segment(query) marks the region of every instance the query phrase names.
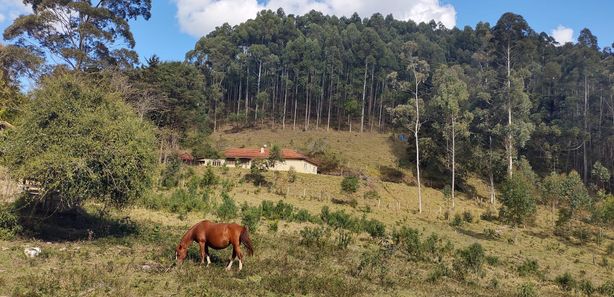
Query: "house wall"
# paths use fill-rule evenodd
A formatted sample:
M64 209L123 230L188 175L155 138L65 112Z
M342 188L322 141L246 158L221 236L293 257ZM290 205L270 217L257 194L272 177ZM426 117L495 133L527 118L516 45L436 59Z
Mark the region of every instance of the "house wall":
M275 166L269 169L271 170L280 171L289 171L292 166L296 172L302 173L317 174L317 166L308 162L304 160L286 160L282 162L277 162ZM236 167L249 169L251 166L251 161L245 161L241 163L236 166L236 162L234 160L218 159L203 159L199 161L200 165L206 166L209 165L217 167L225 165L229 167Z

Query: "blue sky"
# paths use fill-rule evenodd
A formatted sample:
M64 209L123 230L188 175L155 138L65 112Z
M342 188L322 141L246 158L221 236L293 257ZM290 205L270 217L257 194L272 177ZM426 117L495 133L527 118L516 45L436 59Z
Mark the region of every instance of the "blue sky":
M610 46L614 40L614 21L610 14L614 11L614 1L598 0L573 1L535 0L446 0L442 1L434 0L271 0L265 2L252 0L153 0L152 19L148 21L140 20L131 22L132 29L137 42L136 49L142 60L156 53L164 60L182 60L186 52L192 48L197 39L215 26L225 22L235 24L254 16L257 11L264 8L284 7L287 13L303 13L311 9L315 9L339 15L350 15L355 9L364 17L376 11L385 15L392 12L398 18L409 18L420 21L435 18L448 26L453 25L461 28L466 25L473 26L480 21L486 21L494 24L503 13L508 11L521 14L535 31L552 34L555 28L559 27L558 38L576 40L578 34L582 28L587 27L597 36L601 47ZM0 0L0 30L4 30L18 13L24 13L27 9L20 6L20 0Z

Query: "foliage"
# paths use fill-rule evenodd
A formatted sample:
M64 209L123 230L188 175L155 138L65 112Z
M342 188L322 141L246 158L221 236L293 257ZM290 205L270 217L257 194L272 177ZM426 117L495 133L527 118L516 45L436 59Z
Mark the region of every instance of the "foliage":
M502 205L499 212L499 219L512 225L521 225L530 222L536 211L536 204L532 194L531 187L528 180L522 174L518 173L506 180L502 187L501 199Z
M234 200L230 197L228 193L224 192L223 191L221 195L222 197L222 201L218 208L216 212L216 214L220 219L225 221L227 220L236 218L237 216L238 209Z
M357 177L355 176L347 176L345 177L344 177L341 183L341 188L343 192L348 193L356 193L359 187L359 182Z
M181 160L177 154L172 154L168 158L160 177L162 186L168 188L176 187L179 184L181 165Z
M517 267L518 274L521 276L536 275L539 271L539 265L536 259L525 259L523 263Z
M216 185L219 181L218 177L215 174L211 166L207 166L207 168L201 180L200 185L200 186L204 188Z
M248 227L249 231L254 233L257 232L258 225L260 221L261 217L261 209L258 207L248 207L250 206L243 208L241 211L242 219L241 224Z
M455 214L450 225L455 227L459 227L463 225L463 220L460 214L456 213Z
M566 291L570 291L575 288L577 284L575 279L573 277L569 272L567 272L561 275L560 275L555 278L555 282L562 290Z
M468 210L467 210L462 213L463 219L464 221L468 223L472 223L474 218L472 212Z
M15 178L37 182L46 193L58 193L63 205L78 205L86 200L91 199L118 206L126 205L143 194L151 184L151 178L156 158L153 150L155 141L152 127L137 117L123 101L123 93L113 89L105 79L76 74L60 74L44 79L40 87L33 92L34 101L24 107L23 116L17 125L19 128L9 133L7 142L2 143L3 161L10 169Z
M311 247L320 247L324 246L327 242L328 236L330 235L330 231L321 227L306 227L299 231L301 237L300 244Z
M290 168L287 172L287 180L289 183L293 183L295 182L297 177L295 168L294 167L290 167Z
M535 287L536 286L531 283L522 283L518 288L516 294L517 297L536 297L538 296L537 291Z
M422 260L423 256L423 249L422 244L420 238L420 234L418 230L408 227L402 226L400 230L395 230L393 233L393 238L396 244L402 246L404 250L411 260L417 261L418 260Z
M404 174L401 170L392 167L384 166L380 166L379 168L380 176L380 180L381 180L385 182L390 182L399 183L403 182Z
M17 214L14 208L14 205L0 205L0 240L10 240L14 238L22 229L21 225L19 223L19 219Z

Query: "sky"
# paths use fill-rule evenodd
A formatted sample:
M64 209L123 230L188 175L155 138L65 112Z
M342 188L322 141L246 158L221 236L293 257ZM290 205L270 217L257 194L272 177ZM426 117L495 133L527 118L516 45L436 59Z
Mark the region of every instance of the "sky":
M142 61L156 53L162 60L183 60L186 52L191 49L199 38L225 22L235 25L255 16L257 12L263 9L276 9L281 6L287 14L303 14L313 9L329 14L350 16L354 12L358 12L361 17L367 17L376 12L386 15L391 13L398 19L411 19L417 22L434 20L440 21L449 28L454 27L474 26L481 21L490 22L493 26L504 12L512 12L522 15L532 28L538 32L545 32L561 43L575 42L580 31L587 26L597 38L601 47L610 46L614 41L614 19L610 15L614 10L614 0L556 1L552 0L372 0L153 0L152 17L147 21L143 20L131 21L131 27L136 40L136 49ZM2 31L19 15L31 11L19 0L0 0L0 31Z

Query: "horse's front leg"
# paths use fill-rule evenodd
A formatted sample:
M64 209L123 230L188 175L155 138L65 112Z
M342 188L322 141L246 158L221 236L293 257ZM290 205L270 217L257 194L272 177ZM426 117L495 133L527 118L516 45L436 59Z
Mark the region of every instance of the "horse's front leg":
M205 254L207 262L207 268L211 263L211 262L209 254L209 249L208 245L205 245Z
M230 261L227 267L226 266L226 270L230 271L234 260L236 257L236 249L234 245L233 246L233 250L232 255L230 259Z

